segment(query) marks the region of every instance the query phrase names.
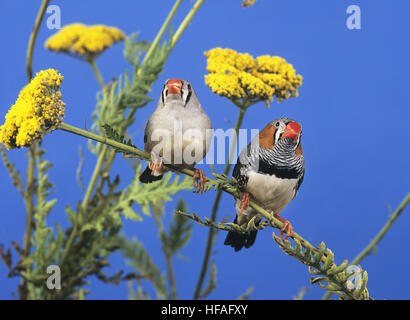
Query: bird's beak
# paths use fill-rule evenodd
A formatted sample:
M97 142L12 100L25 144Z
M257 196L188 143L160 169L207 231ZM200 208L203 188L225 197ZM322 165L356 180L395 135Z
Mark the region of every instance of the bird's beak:
M176 79L172 79L168 81L167 85L168 89L168 93L166 94L175 94L181 97L181 93L182 83L180 80Z
M301 126L297 123L292 121L293 122L288 123L284 132L281 138L290 138L296 141L297 140L301 130Z

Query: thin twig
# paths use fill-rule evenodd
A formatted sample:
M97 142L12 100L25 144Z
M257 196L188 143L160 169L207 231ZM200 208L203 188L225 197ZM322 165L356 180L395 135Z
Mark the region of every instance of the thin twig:
M172 300L177 300L177 293L175 280L172 262L172 256L163 244L162 249L166 260L167 274L168 280L171 291L170 298ZM162 219L163 214L162 214L161 210L163 210L163 203L162 201L159 203L152 204L154 216L157 226L159 233L161 240L164 234L165 236L165 231ZM158 207L161 206L161 208Z

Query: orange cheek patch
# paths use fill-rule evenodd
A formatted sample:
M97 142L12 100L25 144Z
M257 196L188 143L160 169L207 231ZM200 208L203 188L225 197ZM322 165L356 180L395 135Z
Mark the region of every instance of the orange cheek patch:
M301 142L299 142L299 144L296 150L295 149L295 153L297 156L301 156L303 153L301 145Z
M272 125L267 125L259 134L259 145L264 148L267 149L272 149L274 146L274 136L277 128Z

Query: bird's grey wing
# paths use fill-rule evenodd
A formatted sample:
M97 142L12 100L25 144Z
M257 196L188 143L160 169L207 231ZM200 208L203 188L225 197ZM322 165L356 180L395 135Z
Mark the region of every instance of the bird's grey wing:
M151 136L154 129L153 127L153 123L152 119L154 115L154 113L148 120L145 128L144 137L144 149L145 151L150 153L155 145L156 144L152 141Z
M299 178L298 179L297 183L295 187L295 193L294 197L296 197L296 194L302 183L304 179L305 171L305 164L303 164L303 169L301 174Z

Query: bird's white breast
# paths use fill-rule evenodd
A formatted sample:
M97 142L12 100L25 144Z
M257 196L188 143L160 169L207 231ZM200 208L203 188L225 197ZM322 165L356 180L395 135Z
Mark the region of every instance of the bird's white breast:
M162 109L153 116L150 124L152 128L156 128L156 133L152 129L150 140L160 140L157 136L161 137L165 143L156 145L161 150L160 154L163 156L166 163L193 165L202 160L210 146L212 135L211 129L203 119L207 115L191 112L182 106L176 103L172 106L167 106Z
M272 175L263 174L252 172L248 172L249 179L245 189L248 191L253 199L267 210L271 210L275 213L279 213L294 197L295 193L295 188L297 183L297 179L282 179Z

